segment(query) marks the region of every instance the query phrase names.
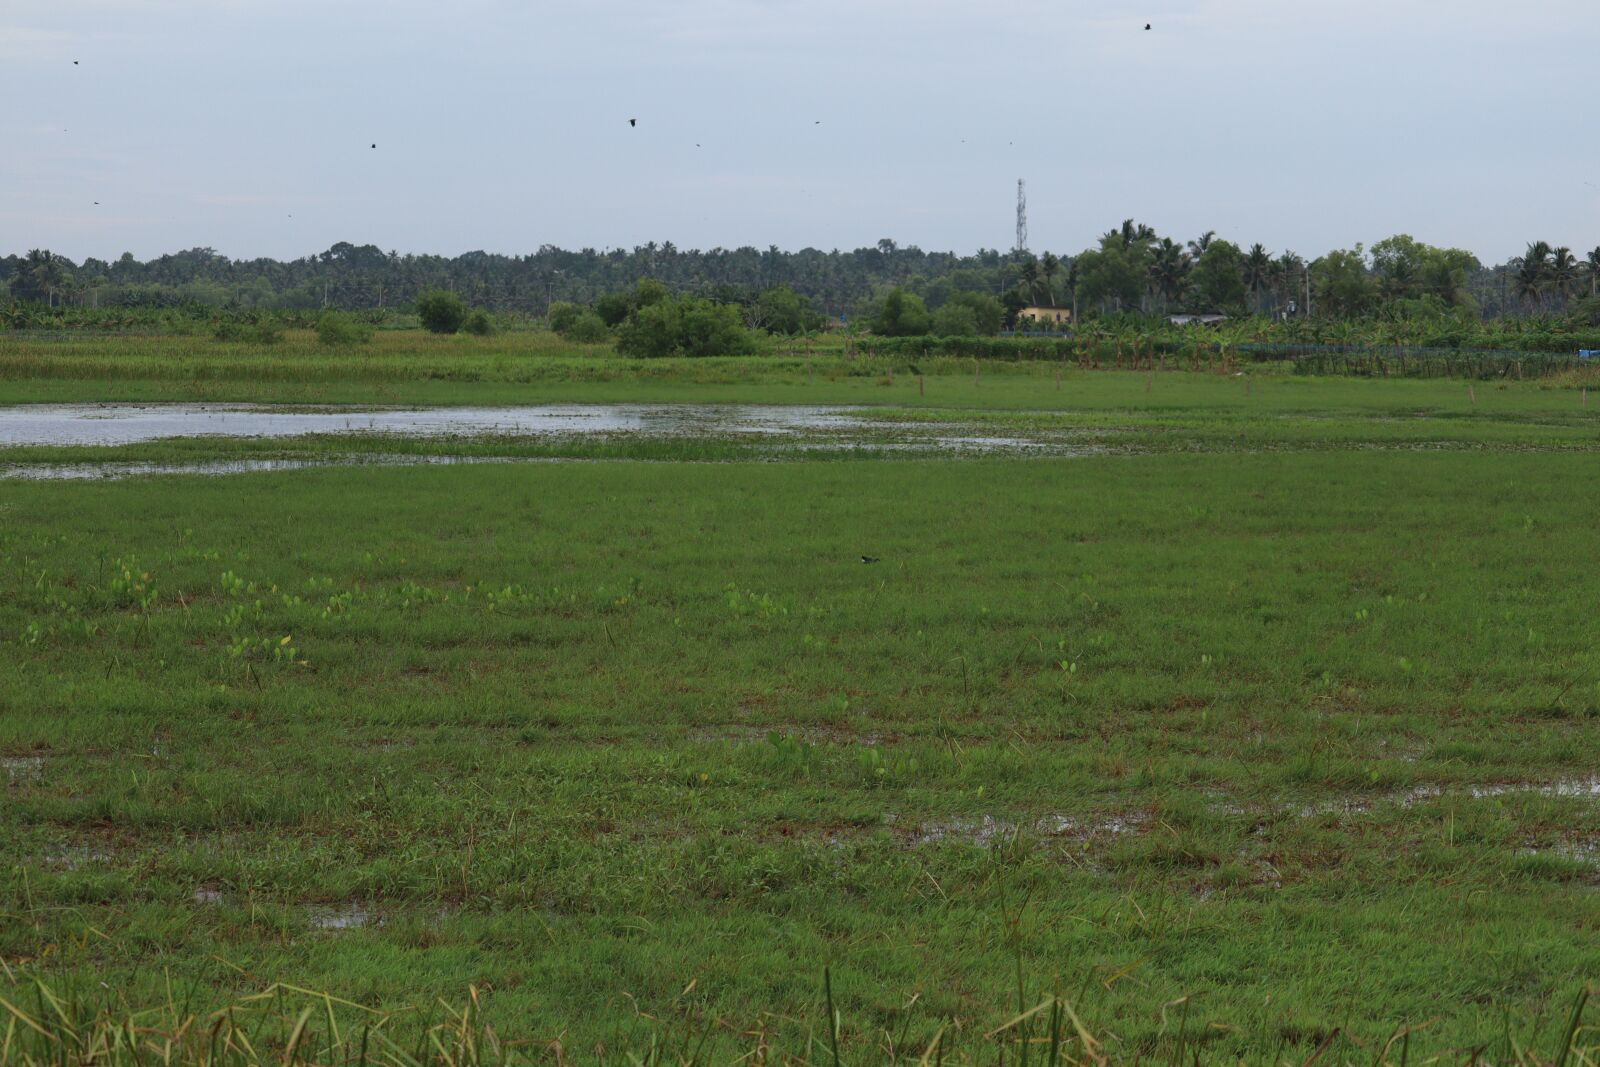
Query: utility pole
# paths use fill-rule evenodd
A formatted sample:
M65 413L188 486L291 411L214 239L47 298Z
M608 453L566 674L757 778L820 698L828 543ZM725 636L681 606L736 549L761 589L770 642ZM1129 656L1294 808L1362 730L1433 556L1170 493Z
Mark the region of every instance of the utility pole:
M324 285L324 290L322 302L322 307L326 308L328 306L329 298L329 283L325 278Z
M1312 313L1311 284L1309 264L1305 268L1304 278L1305 290L1305 306L1307 319L1311 319Z
M550 307L553 302L553 285L555 278L563 273L560 269L551 269L546 276L546 293L547 297L546 304L545 313L548 317Z

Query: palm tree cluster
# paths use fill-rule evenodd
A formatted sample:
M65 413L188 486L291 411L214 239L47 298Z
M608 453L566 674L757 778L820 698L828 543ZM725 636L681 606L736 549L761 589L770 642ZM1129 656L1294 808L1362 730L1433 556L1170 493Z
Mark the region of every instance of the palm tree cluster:
M55 293L67 284L71 264L47 250L33 249L16 261L9 288L18 299L52 304Z
M1600 291L1600 247L1591 250L1582 262L1565 246L1554 247L1540 239L1529 244L1524 255L1513 260L1510 265L1515 296L1535 312L1564 308L1574 294L1586 288L1590 297Z
M1016 276L1015 290L1024 304L1051 307L1056 306L1055 280L1063 272L1063 261L1051 252L1037 258L1024 254L1016 260L1014 268ZM1069 276L1068 283L1069 290L1072 282Z
M1125 259L1136 275L1143 275L1143 291L1136 295L1140 310L1165 312L1192 303L1198 311L1209 298L1204 292L1196 292L1196 268L1212 249L1217 271L1236 273L1247 295L1248 310L1257 313L1285 305L1298 292L1306 263L1292 251L1275 258L1261 243L1254 243L1247 252L1219 239L1215 231L1208 231L1183 244L1160 234L1147 225L1128 219L1118 228L1104 233L1100 240L1100 253L1108 250ZM1125 300L1136 294L1122 293Z

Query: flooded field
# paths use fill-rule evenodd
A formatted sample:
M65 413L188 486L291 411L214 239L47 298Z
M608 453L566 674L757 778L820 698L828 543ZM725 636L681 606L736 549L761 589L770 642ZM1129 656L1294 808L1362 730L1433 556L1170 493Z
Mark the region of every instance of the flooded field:
M618 442L732 446L741 458L784 458L802 454L867 450L900 454L1084 454L1091 449L1060 434L997 435L954 421L910 425L844 407L814 406L622 405L557 405L481 408L292 408L231 404L32 405L0 408L0 448L77 450L77 454L54 461L0 459L0 478L34 480L93 480L176 474L220 475L334 466L533 462L596 458L580 454L532 455L528 452ZM187 440L193 443L183 459L151 459L93 452ZM239 455L253 440L282 442L272 455ZM411 452L395 443L410 441L426 445ZM697 458L674 450L667 459ZM203 443L217 442L214 455ZM334 442L347 438L348 450Z
M576 405L474 408L354 409L288 409L251 405L160 404L156 405L31 405L0 408L0 447L55 445L122 445L178 437L290 437L314 434L383 434L407 436L553 436L639 434L664 437L761 434L776 435L862 428L867 423L840 407L729 407L710 405Z

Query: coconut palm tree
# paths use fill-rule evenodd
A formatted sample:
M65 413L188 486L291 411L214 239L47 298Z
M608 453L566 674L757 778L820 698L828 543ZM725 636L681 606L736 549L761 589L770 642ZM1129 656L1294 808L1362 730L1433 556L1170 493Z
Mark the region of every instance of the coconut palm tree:
M1156 239L1156 232L1149 225L1135 223L1133 219L1125 219L1118 229L1110 231L1102 236L1102 243L1115 243L1125 250L1138 246L1150 246Z
M1579 277L1579 264L1569 248L1562 246L1552 250L1549 261L1549 279L1552 287L1564 306Z
M1080 270L1078 261L1075 257L1067 263L1065 275L1065 286L1067 292L1070 296L1072 312L1072 322L1075 330L1077 328L1078 322L1077 296L1076 291L1080 278Z
M1542 308L1544 290L1550 274L1551 245L1541 240L1530 243L1524 255L1512 261L1511 265L1514 271L1513 282L1516 297L1527 301L1536 308Z
M1189 258L1182 247L1169 238L1162 238L1153 248L1149 271L1149 277L1152 287L1165 305L1179 296L1184 290L1190 265Z
M1600 245L1586 254L1586 259L1591 289L1591 297L1600 292Z
M1046 253L1040 261L1039 270L1040 278L1044 286L1049 305L1055 307L1055 296L1052 283L1061 270L1061 260L1052 253Z
M1187 246L1190 254L1194 260L1198 261L1215 238L1217 233L1213 230L1208 230L1196 239L1190 241Z
M1260 293L1268 284L1272 269L1272 257L1261 243L1254 243L1243 260L1243 277L1252 297L1254 311L1259 312L1261 308Z
M1030 256L1018 266L1019 290L1024 297L1031 303L1036 303L1041 281L1041 270L1039 262Z

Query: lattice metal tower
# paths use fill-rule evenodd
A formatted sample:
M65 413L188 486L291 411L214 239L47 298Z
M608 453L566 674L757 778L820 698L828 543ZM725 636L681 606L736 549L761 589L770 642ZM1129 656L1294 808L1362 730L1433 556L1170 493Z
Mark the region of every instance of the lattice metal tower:
M1026 215L1026 204L1025 181L1019 178L1017 184L1016 227L1016 250L1020 252L1028 251L1028 235Z

